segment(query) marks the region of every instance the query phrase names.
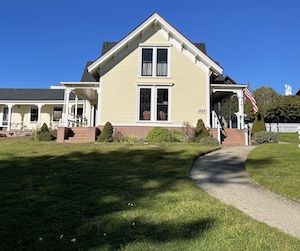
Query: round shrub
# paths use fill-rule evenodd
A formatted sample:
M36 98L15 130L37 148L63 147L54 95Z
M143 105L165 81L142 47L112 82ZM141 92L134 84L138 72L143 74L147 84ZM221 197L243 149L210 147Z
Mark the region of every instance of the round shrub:
M216 139L210 136L208 137L204 137L200 139L200 143L201 145L205 145L214 146L219 145L219 141Z
M110 122L107 122L104 126L102 131L97 140L100 142L112 142L113 140L113 136L112 138L113 132L113 127Z
M278 134L274 132L269 132L262 131L255 133L252 137L252 139L256 142L261 144L266 143L278 143L279 139Z
M184 142L185 138L184 133L176 130L169 130L169 138L170 136L169 142Z
M169 130L165 128L157 127L155 127L149 132L146 138L146 140L150 143L156 143L169 142L170 138Z

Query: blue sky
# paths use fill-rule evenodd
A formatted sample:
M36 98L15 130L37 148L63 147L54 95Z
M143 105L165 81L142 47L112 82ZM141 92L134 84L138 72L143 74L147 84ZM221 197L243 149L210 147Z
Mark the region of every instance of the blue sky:
M298 78L300 53L299 43L300 39L300 0L294 0L281 1L275 0L213 0L209 1L195 0L176 1L172 0L129 0L125 1L77 0L0 0L0 87L15 88L47 88L51 85L58 85L63 81L79 81L87 60L95 60L100 54L103 41L119 41L153 13L157 12L190 40L194 42L206 42L207 54L221 65L224 69L224 75L229 74L237 83L249 83L252 90L256 89L264 85L274 88L277 93L284 94L284 84L292 85L293 95L300 87L300 79Z

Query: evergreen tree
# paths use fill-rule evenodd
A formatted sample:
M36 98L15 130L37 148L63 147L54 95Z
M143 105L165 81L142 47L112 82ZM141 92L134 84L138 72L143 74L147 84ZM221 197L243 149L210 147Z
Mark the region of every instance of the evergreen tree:
M263 116L258 112L255 116L255 118L252 126L251 135L252 135L258 132L265 131L266 131L266 127Z
M194 130L195 134L194 141L198 143L199 143L202 138L210 136L210 135L203 122L202 119L199 119L197 123L197 126L195 128L195 132Z
M113 134L113 127L110 122L107 122L104 126L104 127L101 133L98 138L98 141L101 142L112 142L113 140L112 136Z

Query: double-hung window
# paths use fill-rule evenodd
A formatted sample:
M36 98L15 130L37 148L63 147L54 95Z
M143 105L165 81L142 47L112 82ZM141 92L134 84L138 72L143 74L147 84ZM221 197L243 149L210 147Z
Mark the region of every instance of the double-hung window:
M138 121L143 121L160 122L164 121L169 122L171 121L171 86L167 86L152 85L146 86L140 85L142 86L138 86Z
M38 107L36 106L31 106L30 115L30 122L37 122L38 120Z
M54 107L53 110L53 121L60 121L60 120L62 117L62 109L63 111L62 107Z
M141 50L141 76L150 77L168 77L169 75L169 51L168 47L142 47Z

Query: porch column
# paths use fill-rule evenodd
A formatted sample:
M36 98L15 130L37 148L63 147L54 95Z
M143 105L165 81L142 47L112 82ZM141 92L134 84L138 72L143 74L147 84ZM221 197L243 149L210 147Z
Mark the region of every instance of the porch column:
M243 90L238 90L237 94L238 98L238 105L239 109L238 116L238 129L244 129L244 99Z
M231 109L231 98L228 98L228 116L229 124L229 128L232 128L232 124Z
M82 122L85 122L86 116L86 100L83 100L83 107L82 118ZM84 126L87 126L87 124L84 124Z
M90 126L94 126L95 118L95 107L92 103L91 105L91 114L90 118L91 116L90 122Z
M8 120L7 124L8 122L7 126L7 130L10 131L11 129L11 119L12 107L15 105L11 104L6 105L8 106Z
M64 114L63 119L63 124L66 128L68 126L69 110L69 102L70 94L72 90L72 88L68 87L65 88L65 92L64 99L65 99L63 111Z
M75 109L74 113L75 119L75 127L77 127L78 123L77 124L78 118L77 117L78 113L77 115L78 103L78 98L76 94L75 99Z
M38 107L38 128L42 127L41 126L41 112L42 106L45 104L39 104L35 105Z
M101 98L100 94L101 94L100 88L97 88L97 93L98 97L97 104L97 109L96 124L94 125L98 126L100 124L101 120Z

